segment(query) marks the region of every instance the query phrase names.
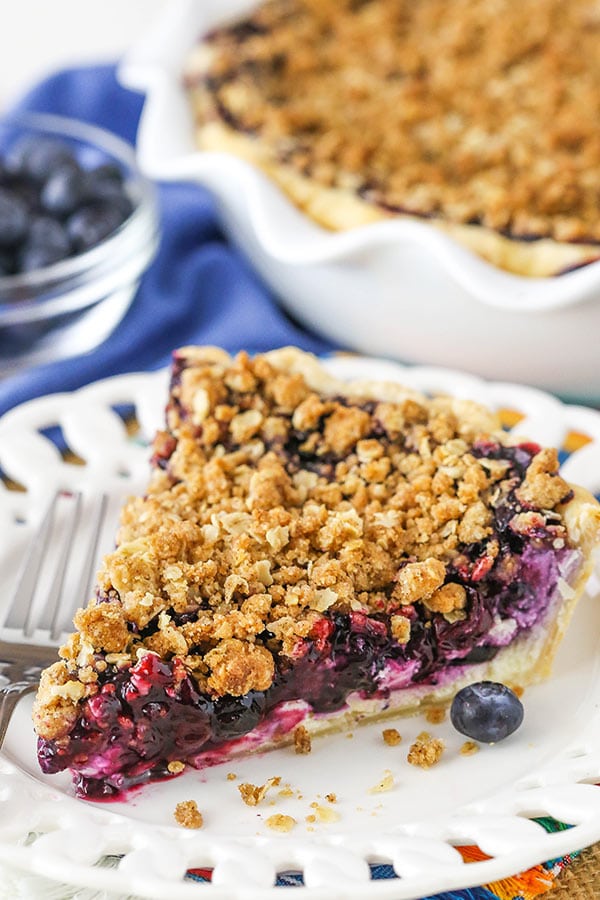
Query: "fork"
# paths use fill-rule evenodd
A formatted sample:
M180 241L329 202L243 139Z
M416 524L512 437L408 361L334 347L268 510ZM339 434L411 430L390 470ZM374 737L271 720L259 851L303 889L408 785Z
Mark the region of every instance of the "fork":
M93 503L91 512L82 523L83 493L58 490L54 496L25 554L0 634L0 750L3 743L11 717L20 699L37 688L42 670L56 660L61 635L68 627L75 609L86 601L92 582L99 540L106 517L108 494L100 494ZM87 536L81 554L80 525ZM49 589L42 591L43 584L49 577ZM65 515L59 515L59 507L67 507Z

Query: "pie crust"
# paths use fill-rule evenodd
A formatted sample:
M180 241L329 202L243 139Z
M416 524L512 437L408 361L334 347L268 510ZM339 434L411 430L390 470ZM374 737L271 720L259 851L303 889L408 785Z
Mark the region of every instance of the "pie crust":
M178 775L184 763L199 766L292 740L300 723L308 735L447 703L461 686L486 678L522 687L548 677L554 655L593 566L593 550L600 538L600 507L592 496L560 478L556 452L509 440L493 413L474 403L449 397L428 398L396 383L338 381L311 355L289 347L252 358L243 353L233 358L218 348L186 348L175 354L166 426L154 441L153 470L147 493L126 503L115 551L106 557L98 575L96 596L74 616L77 631L60 651L60 660L44 672L33 712L41 763L47 773L70 767L82 796L110 795L150 778ZM175 738L178 714L184 715L185 748Z
M541 0L534 13L517 0L502 0L500 8L486 0L460 0L451 9L441 0L416 5L409 0L353 2L349 0L268 0L248 17L210 33L189 57L184 74L196 117L198 145L204 150L231 153L263 169L314 221L337 231L391 218L426 221L501 268L523 275L540 277L558 274L600 258L597 198L600 187L600 16L589 0Z

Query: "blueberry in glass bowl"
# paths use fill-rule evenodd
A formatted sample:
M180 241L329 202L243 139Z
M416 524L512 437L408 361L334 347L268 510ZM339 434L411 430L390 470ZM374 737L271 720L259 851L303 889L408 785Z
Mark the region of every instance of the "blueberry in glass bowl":
M154 255L158 241L158 221L154 186L137 170L134 149L106 130L77 121L51 115L22 113L14 115L0 123L0 372L8 373L19 368L89 351L108 337L128 310L142 275Z

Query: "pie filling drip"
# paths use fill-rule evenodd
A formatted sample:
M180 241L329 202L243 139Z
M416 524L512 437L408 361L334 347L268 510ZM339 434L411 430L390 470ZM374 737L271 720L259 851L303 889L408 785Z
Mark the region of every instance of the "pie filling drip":
M99 572L95 599L75 616L76 631L60 651L61 659L43 673L34 711L41 768L48 774L71 768L79 796L97 799L114 797L133 786L172 774L168 763L204 765L281 737L307 715L329 716L357 700L372 700L379 711L402 704L402 689L423 689L419 697L431 696L515 642L540 639L538 655L564 598L569 600L585 559L562 518L574 492L559 475L557 453L529 443L509 445L494 416L477 405L442 397L429 399L395 385L379 385L360 394L329 378L314 359L290 348L250 360L245 353L233 359L217 349L186 348L176 355L167 415L168 430L157 434L148 493L126 504L115 551L107 556Z

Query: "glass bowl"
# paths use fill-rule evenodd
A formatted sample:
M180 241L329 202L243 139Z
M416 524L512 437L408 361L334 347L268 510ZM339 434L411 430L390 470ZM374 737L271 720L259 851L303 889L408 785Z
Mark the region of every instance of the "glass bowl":
M108 164L119 168L132 209L126 219L104 239L91 248L52 264L32 271L0 276L0 374L8 374L25 366L35 365L91 351L109 336L124 316L132 301L142 275L153 258L158 242L158 216L154 186L138 171L134 150L130 145L103 129L63 117L43 114L18 113L0 122L0 150L3 156L18 142L26 138L59 140L66 145L82 168L89 169Z

